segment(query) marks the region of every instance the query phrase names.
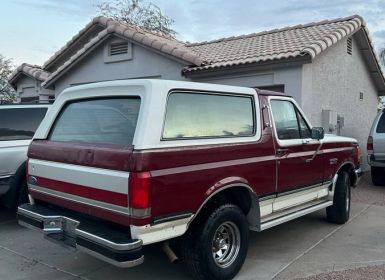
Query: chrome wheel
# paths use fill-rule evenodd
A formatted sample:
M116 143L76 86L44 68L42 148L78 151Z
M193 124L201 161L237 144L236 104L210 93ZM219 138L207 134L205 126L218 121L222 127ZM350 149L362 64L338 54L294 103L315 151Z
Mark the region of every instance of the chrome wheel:
M212 243L212 255L216 265L222 268L225 268L231 265L236 259L238 255L240 248L241 243L240 238L240 232L237 226L232 222L223 222L217 229L214 235Z

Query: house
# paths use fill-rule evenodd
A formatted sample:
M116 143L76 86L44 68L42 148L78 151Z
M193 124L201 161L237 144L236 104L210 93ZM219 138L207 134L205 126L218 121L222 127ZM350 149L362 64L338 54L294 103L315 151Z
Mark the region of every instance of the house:
M372 45L365 22L360 16L355 15L349 17L289 27L251 34L197 43L186 43L103 17L96 18L71 39L67 44L47 61L41 69L51 74L40 84L44 89L54 91L56 96L67 87L87 83L120 79L153 78L194 81L264 88L283 92L294 97L304 110L313 126L323 126L327 132L357 138L364 151L366 146L366 141L372 121L377 113L378 96L385 94L385 80ZM364 169L367 166L364 152ZM21 82L14 82L16 88Z
M53 90L42 88L41 84L48 78L49 74L48 72L43 70L40 66L23 63L12 73L9 79L9 83L15 90L17 94L19 102L32 102L43 101L53 99L55 95Z

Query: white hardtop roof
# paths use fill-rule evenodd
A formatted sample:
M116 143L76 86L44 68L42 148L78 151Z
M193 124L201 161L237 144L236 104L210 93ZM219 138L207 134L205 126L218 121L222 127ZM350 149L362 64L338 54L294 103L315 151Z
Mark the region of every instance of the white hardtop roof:
M203 141L199 139L187 141L161 141L162 126L165 113L168 93L172 90L192 90L198 92L203 92L210 94L226 93L253 96L257 96L256 90L252 88L190 82L165 80L147 79L138 79L134 80L121 80L95 83L76 86L66 89L59 95L35 134L35 139L47 139L48 133L61 109L68 102L84 99L97 98L139 96L141 99L141 107L138 118L138 123L133 142L133 145L138 149L159 148L192 145L212 144L225 143L236 143L250 141L256 141L260 136L260 130L258 127L256 135L249 137L240 137L225 139L210 139ZM259 99L254 97L255 107L259 107ZM256 123L259 124L259 114L256 114Z
M143 87L148 90L149 93L153 92L149 89L156 88L161 88L163 92L167 92L172 89L190 90L224 92L244 94L255 94L256 92L254 89L245 87L232 86L216 84L202 83L194 82L180 81L157 79L131 79L127 80L120 80L100 82L81 85L71 87L64 90L59 96L65 95L67 100L73 97L76 98L76 94L81 91L88 91L93 89L97 89L113 87ZM154 94L160 94L160 91L154 91ZM106 97L111 94L105 93Z

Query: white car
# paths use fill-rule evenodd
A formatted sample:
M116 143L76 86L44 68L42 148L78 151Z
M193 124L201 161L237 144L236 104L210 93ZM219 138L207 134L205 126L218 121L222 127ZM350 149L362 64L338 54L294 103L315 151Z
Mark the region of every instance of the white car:
M0 200L1 204L9 208L14 208L21 203L26 202L28 198L25 177L27 154L28 147L35 132L40 123L43 119L49 107L49 104L39 105L0 105Z

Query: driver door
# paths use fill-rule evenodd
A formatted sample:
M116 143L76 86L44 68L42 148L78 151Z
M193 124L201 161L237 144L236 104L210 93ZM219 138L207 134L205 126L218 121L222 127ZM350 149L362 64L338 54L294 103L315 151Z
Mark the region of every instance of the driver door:
M276 148L277 170L278 175L277 184L277 193L279 194L295 190L300 190L304 188L310 188L321 184L324 176L323 167L323 157L321 149L321 143L319 140L311 139L311 131L310 127L300 111L291 99L271 98L270 103L274 122L276 142L277 142Z

